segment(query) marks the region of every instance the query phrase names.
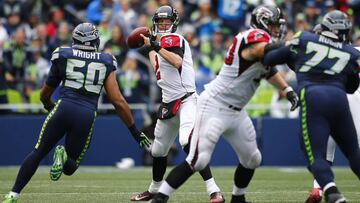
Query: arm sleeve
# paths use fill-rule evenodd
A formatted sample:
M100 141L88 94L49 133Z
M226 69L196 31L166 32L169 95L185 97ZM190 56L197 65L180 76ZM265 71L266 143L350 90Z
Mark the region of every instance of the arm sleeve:
M290 46L283 46L283 47L270 51L266 53L263 60L263 64L269 66L275 66L275 65L287 63L290 58L291 60L291 55Z
M61 67L60 59L61 61L60 55L60 51L58 47L53 53L52 56L51 60L52 64L50 69L49 72L46 82L47 85L53 87L57 87L60 83L63 77L62 74L61 68L65 68L64 67Z
M49 86L53 87L57 87L60 83L62 79L59 68L58 67L57 63L54 63L54 61L50 69L47 80L46 79L46 84Z

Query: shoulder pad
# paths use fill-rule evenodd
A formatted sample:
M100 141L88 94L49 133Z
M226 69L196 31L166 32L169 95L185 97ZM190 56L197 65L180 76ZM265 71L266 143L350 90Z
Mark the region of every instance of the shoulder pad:
M294 45L295 45L295 46L300 44L300 37L302 33L300 30L299 32L295 33L292 38L287 44Z
M160 46L164 48L177 47L182 47L182 41L180 36L174 34L171 34L163 36L160 38Z
M117 63L117 59L113 56L115 55L110 54L112 57L112 63L115 68L117 68L118 64Z
M249 31L247 35L245 37L244 35L245 43L247 44L263 42L270 42L271 40L270 35L264 31L259 29L254 29L250 31Z
M59 58L60 51L60 47L59 47L55 49L52 54L51 60L54 60Z

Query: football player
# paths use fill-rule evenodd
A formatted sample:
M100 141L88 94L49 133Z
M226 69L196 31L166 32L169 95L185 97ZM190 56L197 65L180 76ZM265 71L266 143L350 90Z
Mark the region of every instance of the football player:
M339 191L334 181L334 177L329 163L326 159L328 140L330 135L339 146L343 153L349 161L352 170L360 179L360 153L355 126L352 118L346 93L354 92L358 86L358 74L360 63L360 52L346 42L349 32L351 28L351 24L346 14L338 10L334 10L326 14L322 21L320 35L308 32L298 32L287 46L280 47L267 53L264 58L264 64L271 65L286 63L296 72L299 87L301 108L300 112L301 124L301 144L304 154L307 159L309 169L325 194L325 201L329 203L341 203L346 202L345 198Z
M274 6L259 6L253 10L251 18L251 28L246 31L238 33L235 37L232 45L228 50L222 67L218 76L206 86L198 100L195 127L191 141L190 152L185 161L172 170L160 188L158 193L154 198L152 202L157 203L167 202L169 195L177 189L196 171L202 170L209 162L216 144L222 134L233 148L238 158L239 162L234 175L234 182L231 200L232 203L246 203L245 195L245 191L253 176L255 169L260 166L262 158L256 142L256 133L252 122L244 108L254 94L259 85L261 79L266 78L278 88L284 92L288 99L292 104L291 110L294 110L298 104L298 98L296 94L275 69L268 66L264 66L261 62L264 53L272 39L277 41L281 34L281 27L285 25L285 20L280 9Z
M127 103L119 91L114 72L117 67L116 59L111 55L106 53L98 52L99 42L99 36L97 28L92 23L83 23L76 26L72 34L73 43L71 47L59 47L53 52L51 60L52 64L47 80L41 91L41 100L45 108L49 113L44 122L36 145L33 151L26 157L21 166L14 184L10 193L6 195L4 203L17 202L20 192L24 188L36 171L41 161L66 133L65 146L57 146L54 153L54 161L50 171L50 179L54 181L58 180L62 174L71 175L76 171L90 144L95 120L99 95L104 85L108 97L114 106L118 115L129 129L132 135L141 147L149 146L150 142L146 135L137 129ZM51 99L52 94L61 81L62 82L60 98L55 104Z
M360 100L360 89L358 89L352 94L348 94L351 92L346 92L348 93L347 95L350 109L358 137L358 141L360 141L359 137L360 127L360 116L359 112L360 112L359 106ZM306 199L305 203L320 203L322 199L322 193L323 193L320 186L316 180L314 180L313 183L313 188L310 193L308 198ZM332 137L329 137L327 148L326 159L332 166L334 159L336 144ZM323 29L321 24L319 24L315 26L313 31L318 34L320 34ZM357 82L358 84L359 77L356 77L355 80L355 87L358 86ZM360 51L360 47L354 47L357 49Z
M152 181L147 191L133 196L129 199L132 201L148 201L157 193L163 179L167 165L167 155L177 136L179 133L179 141L184 151L189 153L189 141L192 134L195 121L197 95L195 85L195 76L192 59L191 50L187 41L183 36L175 33L179 20L176 10L170 6L162 6L158 8L153 17L152 37L148 38L143 36L145 45L149 51L149 58L157 78L157 83L162 91L162 102L158 111L158 118L154 132L155 138L151 149L151 153L153 157L152 176ZM206 186L207 193L209 194L211 203L217 203L224 202L224 199L220 192L219 188L216 183L207 164L200 172Z

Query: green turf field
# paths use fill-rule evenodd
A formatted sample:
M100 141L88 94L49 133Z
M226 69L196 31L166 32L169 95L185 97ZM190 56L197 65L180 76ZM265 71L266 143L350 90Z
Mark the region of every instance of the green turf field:
M50 181L48 171L50 167L41 167L34 176L30 183L25 188L21 196L20 202L95 202L99 203L106 202L130 202L128 200L131 195L146 190L150 181L151 173L151 168L137 168L125 170L117 169L113 167L86 167L82 166L72 177L63 176L59 181L55 182ZM301 168L267 168L263 167L256 171L255 176L247 191L247 199L254 203L269 202L303 202L312 184L312 179L306 170ZM205 187L200 175L196 174L177 191L172 196L169 202L178 203L204 203L208 202L208 197L205 191ZM335 175L337 184L348 200L350 202L360 202L360 182L352 172L347 168L335 168ZM230 201L233 179L234 168L213 167L213 173L216 180L225 195L226 203ZM9 190L12 185L19 167L0 167L0 195L3 197Z

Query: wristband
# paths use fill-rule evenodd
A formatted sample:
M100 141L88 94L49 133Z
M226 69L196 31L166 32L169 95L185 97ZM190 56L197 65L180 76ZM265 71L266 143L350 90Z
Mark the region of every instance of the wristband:
M134 123L133 125L132 125L129 127L128 128L132 135L136 140L138 140L137 137L137 136L141 134L141 133L136 127Z
M44 105L44 108L49 112L56 106L54 105L56 104L52 103L49 105Z
M161 47L159 42L155 41L150 41L151 47L152 47L154 51L158 52L162 47Z
M288 92L294 91L292 87L291 86L288 86L284 89L283 90L286 95Z

